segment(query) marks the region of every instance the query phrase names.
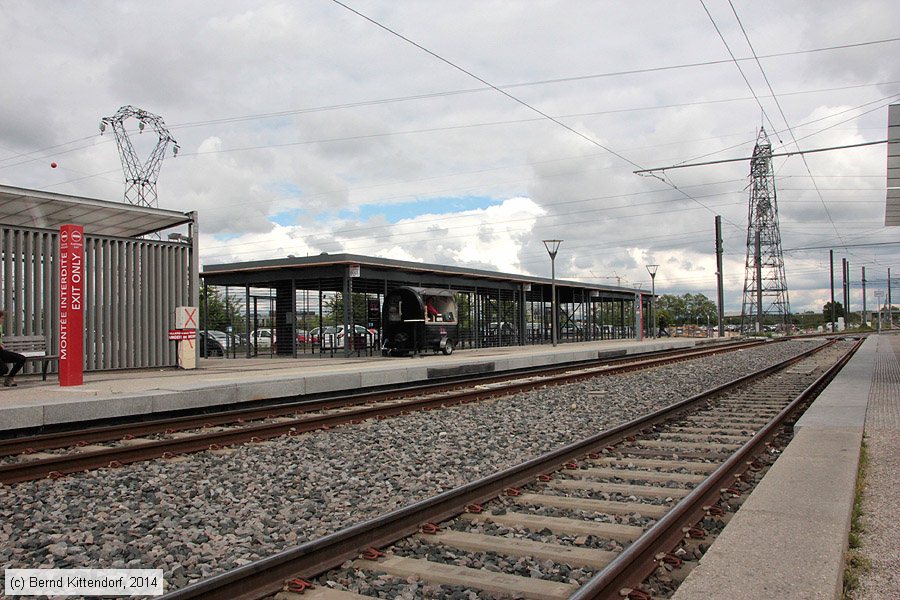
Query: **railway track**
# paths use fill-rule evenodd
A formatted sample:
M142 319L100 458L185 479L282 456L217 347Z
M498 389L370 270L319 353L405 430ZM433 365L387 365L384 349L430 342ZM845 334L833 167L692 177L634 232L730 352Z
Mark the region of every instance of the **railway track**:
M558 385L595 377L616 374L753 347L761 342L746 342L721 347L664 352L657 356L604 360L562 368L554 367L514 374L481 376L466 381L415 386L404 390L379 391L315 400L298 399L275 406L234 410L216 414L172 418L10 439L0 441L0 484L10 484L94 469L112 467L159 458L168 458L187 453L221 449L235 444L260 442L283 435L296 435L309 431L349 424L373 418L381 419L419 410L427 410L511 394L550 385Z
M362 599L377 591L392 597L493 597L497 595L520 598L650 598L640 582L662 567L673 568L711 533L704 528L723 526L734 499L748 487L749 473L764 466L759 456L773 453L771 443L850 358L858 345L841 341L831 343L604 432L455 489L166 595L166 600L275 597L279 599Z

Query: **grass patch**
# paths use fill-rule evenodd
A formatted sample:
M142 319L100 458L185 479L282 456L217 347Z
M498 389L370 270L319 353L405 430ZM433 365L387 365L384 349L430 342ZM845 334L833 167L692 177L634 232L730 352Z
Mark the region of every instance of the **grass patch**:
M864 529L861 522L862 514L862 501L868 462L868 449L864 438L861 445L858 470L855 488L854 502L851 517L851 529L849 534L848 549L845 555L845 563L843 581L842 600L852 600L854 590L858 588L860 576L870 569L869 561L860 554L861 538Z

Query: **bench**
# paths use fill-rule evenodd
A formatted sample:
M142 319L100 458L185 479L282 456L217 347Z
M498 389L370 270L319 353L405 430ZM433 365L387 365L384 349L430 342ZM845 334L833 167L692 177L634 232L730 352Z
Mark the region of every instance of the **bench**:
M26 357L26 362L32 362L41 361L41 366L42 380L46 380L50 361L59 360L59 355L47 355L47 342L45 336L3 336L2 343L4 349L21 354Z

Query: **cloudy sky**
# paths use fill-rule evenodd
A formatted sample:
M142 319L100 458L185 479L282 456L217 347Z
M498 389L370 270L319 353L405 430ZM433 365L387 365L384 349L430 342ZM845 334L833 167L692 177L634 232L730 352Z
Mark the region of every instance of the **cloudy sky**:
M177 2L0 0L0 184L120 201L125 187L114 136L98 132L100 119L129 104L161 116L181 148L178 157L166 156L158 181L160 208L199 211L203 264L345 252L549 277L550 261L541 239L564 239L556 262L559 278L650 288L646 263L660 264L655 287L661 293L701 292L715 298L714 217L723 216L727 313L740 312L746 248L749 162L670 170L655 177L634 175L636 169L749 156L762 125L777 152L875 142L886 138L887 104L900 102L900 4L894 0L666 0L489 0L445 2L418 0L333 0ZM865 265L870 296L885 285L888 266L900 277L898 229L884 228L886 146L878 145L776 159L774 163L787 279L793 311L820 310L829 297L828 251L849 259L858 310L860 270ZM131 119L132 140L142 157L156 144L153 131L140 134Z

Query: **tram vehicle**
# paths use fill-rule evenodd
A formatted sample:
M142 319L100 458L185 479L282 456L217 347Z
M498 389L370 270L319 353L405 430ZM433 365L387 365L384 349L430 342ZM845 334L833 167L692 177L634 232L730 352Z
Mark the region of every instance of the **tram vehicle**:
M382 311L383 329L383 339L382 352L385 356L405 355L429 350L450 356L459 340L458 309L453 291L444 289L426 288L404 286L393 289L386 294Z

